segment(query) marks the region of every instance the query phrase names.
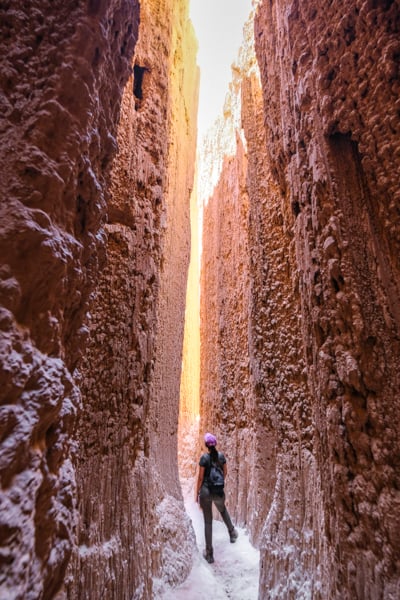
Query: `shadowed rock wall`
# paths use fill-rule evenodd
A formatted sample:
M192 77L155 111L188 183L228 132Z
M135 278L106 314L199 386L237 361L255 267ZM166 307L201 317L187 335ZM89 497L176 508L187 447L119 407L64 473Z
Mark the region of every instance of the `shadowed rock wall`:
M236 149L220 154L221 132L217 132L206 159L211 182L213 164L225 162L204 212L202 295L201 397L204 415L201 429L215 428L230 461L229 498L237 519L247 522L261 549L260 598L397 598L399 591L399 544L396 524L400 516L398 391L399 387L399 184L398 41L400 10L397 2L334 2L320 7L312 2L261 1L255 20L255 37L263 94L262 103L256 77L245 67L232 70L242 91L241 120L234 125L239 133Z
M1 480L0 513L0 594L2 598L25 599L52 598L60 588L74 541L75 477L71 461L73 429L81 399L74 373L88 331L83 325L91 293L96 285L99 263L103 256L105 239L100 225L105 213L110 161L116 149L115 135L123 88L127 79L138 26L138 5L135 1L119 0L64 3L34 0L28 3L1 2L0 70L1 88L0 152L1 170L0 235L0 346L1 360L0 383L0 468Z
M400 215L398 211L399 131L399 43L400 11L398 2L336 2L318 8L313 2L264 2L260 5L255 28L256 46L263 82L267 145L272 172L281 192L285 215L291 206L295 219L294 230L306 374L312 402L313 457L316 461L317 479L305 480L306 489L314 482L315 511L311 531L316 552L320 582L314 592L315 597L350 598L395 598L399 592L399 547L396 523L400 515L399 474L399 418L398 409L399 371L399 263ZM286 565L287 532L280 526L277 535L272 522L264 534L271 539L263 551L262 589L272 585L289 594L278 564ZM279 498L289 495L281 490ZM298 478L304 477L300 468Z
M245 189L246 161L242 142L239 138L237 156L225 158L218 185L204 210L201 291L201 320L202 324L201 369L202 431L215 431L221 448L227 456L229 473L228 500L235 507L234 515L245 521L247 497L239 505L237 496L243 492L238 485L238 479L251 477L252 468L242 451L241 437L246 437L250 442L252 431L246 402L250 400L247 332L249 307L248 280L249 275L247 226L248 218L248 199Z
M141 4L139 37L133 60L133 75L126 85L118 134L119 152L114 162L107 225L107 259L98 281L97 294L92 306L90 332L85 360L82 366L82 393L85 410L79 422L79 452L76 457L79 521L79 545L70 570L70 598L125 598L141 600L158 596L158 579L175 585L187 575L191 567L193 533L183 507L177 469L177 435L186 281L190 246L189 196L193 183L195 147L195 115L197 108L196 44L190 23L187 19L187 2L144 0Z

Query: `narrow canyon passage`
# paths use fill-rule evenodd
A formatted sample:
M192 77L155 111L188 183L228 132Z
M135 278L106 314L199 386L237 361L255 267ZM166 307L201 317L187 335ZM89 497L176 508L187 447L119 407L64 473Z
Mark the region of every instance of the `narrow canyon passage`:
M191 257L189 267L186 300L178 437L178 452L180 476L186 508L194 527L199 554L195 558L193 568L186 582L164 597L207 599L211 594L216 598L237 598L243 600L255 600L258 596L259 564L259 552L250 544L246 530L236 525L239 532L239 541L231 548L225 525L220 521L214 521L213 548L214 563L210 566L202 559L205 546L203 517L201 510L194 500L199 457L205 450L202 440L205 430L213 428L220 434L219 422L209 422L202 416L208 400L200 401L201 363L200 350L201 336L207 317L200 309L200 290L202 258L213 243L202 231L203 216L213 181L217 181L224 157L230 155L235 144L235 133L241 128L238 118L240 111L240 100L229 88L238 83L232 81L232 70L239 69L243 72L243 57L239 58L239 50L255 63L252 35L248 35L244 43L242 30L251 8L250 3L209 3L192 16L199 40L200 94L198 145L195 183L191 196ZM228 484L225 488L228 510L237 516L236 506L229 506L229 500L237 484L234 464L228 456ZM221 43L219 21L226 13L231 14L226 25L232 27L232 31L226 30L224 56L218 52ZM223 104L229 104L236 114L235 121L224 115ZM219 78L223 80L224 70L229 74L230 80L215 89ZM214 15L212 28L208 19L203 34L202 22L209 13ZM251 13L247 29L252 30L254 14ZM219 147L219 151L210 151L210 141ZM202 42L207 45L207 56L202 54ZM203 114L202 101L207 103L207 115ZM221 139L221 127L227 131ZM205 131L206 116L209 124ZM214 518L218 515L214 506ZM210 162L214 171L210 173ZM234 22L235 9L238 13Z
M180 414L180 464L184 476L194 476L193 443L206 430L214 430L233 465L227 498L236 522L246 526L255 545L261 548L259 598L397 598L399 591L399 573L391 540L400 511L397 491L398 461L381 437L382 431L398 431L398 421L393 412L397 376L394 359L399 349L397 317L399 302L395 253L397 232L390 243L378 213L384 214L388 190L385 185L371 204L373 182L382 177L364 138L363 118L378 118L376 100L360 98L348 81L362 82L358 61L367 25L373 19L391 40L399 23L398 7L371 13L359 3L347 8L345 22L352 25L350 38L343 23L336 25L334 41L321 16L310 25L308 6L301 10L292 2L287 23L279 8L252 16L245 29L244 43L232 70L233 77L222 113L207 135L200 151L192 210L195 221L201 223L201 269L196 234L192 240L193 264L189 271ZM387 456L385 471L394 484L387 497L379 465L381 449ZM393 120L383 136L398 148L399 127ZM371 87L386 79L379 67L365 78ZM387 393L385 406L392 416L387 421L375 408ZM303 30L319 43L304 51ZM398 87L398 78L385 84L388 99ZM344 5L332 7L332 24ZM380 551L375 541L383 535L387 542ZM339 79L332 86L329 78L338 72ZM377 539L372 522L380 525ZM258 46L254 49L254 24ZM385 384L380 376L390 372ZM376 363L381 351L386 356Z
M399 0L256 0L245 2L211 0L131 0L17 1L0 3L0 600L142 600L209 597L236 600L395 600L400 597L400 371L400 130L400 7ZM231 546L221 521L214 521L216 562L209 565L202 557L202 514L193 502L193 483L206 429L214 432L228 460L227 505L241 536ZM220 100L215 100L217 65L228 45L234 15L238 16L241 47L231 60ZM199 74L203 47L211 52L211 71ZM205 21L205 43L194 33L196 19ZM217 30L218 48L211 50L211 28Z

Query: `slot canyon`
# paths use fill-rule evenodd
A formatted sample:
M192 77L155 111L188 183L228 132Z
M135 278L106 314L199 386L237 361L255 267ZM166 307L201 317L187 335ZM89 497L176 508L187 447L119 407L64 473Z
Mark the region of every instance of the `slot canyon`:
M197 65L198 42L189 15L189 0L1 0L0 5L0 161L1 167L0 242L0 600L151 600L179 588L189 576L199 551L192 522L185 508L182 481L192 490L205 431L213 431L230 464L226 501L233 519L259 551L258 600L399 600L400 589L400 0L254 0L220 115L201 140L196 125L201 74ZM230 594L232 600L253 600Z

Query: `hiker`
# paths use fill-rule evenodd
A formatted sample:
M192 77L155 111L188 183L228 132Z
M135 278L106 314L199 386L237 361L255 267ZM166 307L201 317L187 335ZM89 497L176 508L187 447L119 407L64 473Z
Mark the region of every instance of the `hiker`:
M205 536L206 548L204 553L204 557L209 564L214 562L212 542L212 501L215 504L228 530L231 544L235 542L238 536L238 533L233 524L225 504L224 484L227 472L226 457L216 449L217 441L216 437L210 433L205 433L204 440L208 452L202 455L199 462L199 472L196 489L196 502L199 502L203 511L205 530Z

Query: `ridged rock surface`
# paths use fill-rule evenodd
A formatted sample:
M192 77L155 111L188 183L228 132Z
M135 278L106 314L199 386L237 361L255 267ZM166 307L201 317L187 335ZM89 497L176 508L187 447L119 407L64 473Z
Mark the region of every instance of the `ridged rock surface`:
M105 242L101 224L105 214L110 162L116 150L115 137L123 88L128 77L138 26L138 4L131 0L72 2L33 0L29 2L1 2L0 75L2 92L0 127L1 196L0 207L0 398L0 462L1 484L0 507L0 598L26 599L53 598L61 586L73 544L76 487L72 458L74 425L81 400L74 374L88 331L83 325L90 295L95 287Z
M230 463L229 498L237 520L246 521L261 549L260 598L395 599L399 593L399 410L399 263L400 219L398 211L399 133L399 5L395 2L335 2L319 7L314 2L261 1L255 20L255 38L263 92L263 106L256 78L244 63L234 70L234 85L241 87L240 120L235 121L236 141L225 155L220 150L225 132L220 129L210 143L203 178L213 182L204 212L201 363L202 428L215 427ZM224 165L214 180L215 164Z
M79 448L76 458L79 522L79 545L70 569L69 598L106 598L143 600L158 597L158 580L177 585L189 573L193 548L193 531L184 511L178 478L177 455L177 435L186 283L190 244L189 199L194 176L197 96L196 44L187 13L187 2L142 0L139 35L133 62L133 75L126 85L118 134L119 152L114 162L107 225L107 260L99 277L96 297L92 306L90 332L85 360L82 366L82 390L84 409L78 430Z

